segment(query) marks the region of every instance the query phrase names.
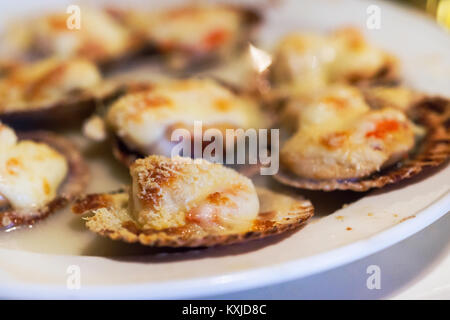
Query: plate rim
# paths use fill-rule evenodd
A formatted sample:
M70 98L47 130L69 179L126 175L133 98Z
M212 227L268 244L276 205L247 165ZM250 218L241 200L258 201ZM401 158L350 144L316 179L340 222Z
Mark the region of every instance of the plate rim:
M36 299L67 298L97 299L101 297L105 299L137 299L141 298L154 299L178 299L211 296L260 288L310 276L359 260L389 247L424 229L448 213L443 209L450 208L450 189L426 207L412 214L413 219L408 219L364 239L321 253L304 258L300 258L286 262L259 268L233 272L216 276L200 277L184 280L165 281L160 283L148 282L137 284L107 285L84 285L78 290L70 290L64 285L55 285L31 284L17 280L4 282L0 286L0 297L7 298L32 298ZM0 251L15 251L10 249L0 249ZM330 261L326 265L322 261ZM62 257L77 257L62 255Z

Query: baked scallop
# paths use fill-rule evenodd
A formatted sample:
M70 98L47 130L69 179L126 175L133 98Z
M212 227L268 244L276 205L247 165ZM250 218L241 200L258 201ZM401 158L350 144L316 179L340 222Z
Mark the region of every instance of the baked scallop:
M57 125L67 125L82 119L94 111L97 105L107 100L118 92L118 87L111 82L104 81L97 67L89 61L84 59L66 59L50 58L33 63L22 64L9 71L6 76L0 79L0 118L3 122L14 126L30 128Z
M178 7L174 7L149 11L142 11L132 10L128 11L120 10L115 10L117 16L125 25L144 38L155 51L167 58L168 66L174 69L182 69L203 65L226 58L243 48L250 39L253 27L260 21L259 14L249 9L223 5L196 5L192 4Z
M209 129L213 129L224 137L223 145L225 151L230 143L234 143L234 137L227 142L227 129L238 129L263 128L267 126L268 118L260 111L259 106L253 99L237 94L225 86L211 79L192 78L190 79L173 80L153 84L124 95L110 106L106 115L106 121L116 138L115 155L128 164L134 161L136 157L141 157L152 154L171 155L174 146L180 142L181 137L177 135L173 137L177 129L182 129L192 141L197 137L202 143L201 149L210 143L203 138L203 134ZM195 127L196 123L201 124L201 132L196 131ZM191 147L191 153L182 155L189 156L194 156L194 147Z
M116 193L87 195L79 199L73 207L75 213L92 213L87 219L86 226L92 231L115 240L122 240L128 242L139 242L144 245L171 247L194 247L230 244L277 234L300 227L313 215L313 207L308 200L299 200L265 190L257 190L249 179L229 168L200 159L177 157L171 159L161 156L151 156L137 161L129 168L132 182L128 192L122 191Z
M90 7L80 7L80 26L76 25L75 12L71 15L62 10L33 18L29 18L11 26L6 34L6 45L11 47L10 51L16 51L22 56L29 59L48 57L69 58L81 58L89 60L101 66L106 66L112 63L123 59L136 53L141 50L143 45L138 36L131 32L104 9Z
M10 228L22 225L30 225L39 220L44 218L58 209L66 205L86 187L89 177L88 170L76 148L65 139L44 131L22 133L17 135L12 129L0 123L0 229Z
M333 83L348 83L352 84L366 82L381 82L388 83L398 80L397 61L393 56L367 43L360 31L354 28L341 28L330 34L326 35L310 33L293 33L286 36L280 41L274 53L273 64L270 69L270 78L273 88L277 94L282 96L291 95L309 95Z
M437 102L432 99L424 100L416 106L417 124L413 123L400 109L390 107L371 109L360 90L354 87L342 86L332 86L322 92L314 102L298 107L298 129L283 145L280 154L281 170L275 177L278 181L299 188L327 190L347 190L362 191L383 186L415 175L425 167L439 165L447 159L450 152L449 147L450 134L448 125L450 104L444 100L440 107L439 115L435 110Z

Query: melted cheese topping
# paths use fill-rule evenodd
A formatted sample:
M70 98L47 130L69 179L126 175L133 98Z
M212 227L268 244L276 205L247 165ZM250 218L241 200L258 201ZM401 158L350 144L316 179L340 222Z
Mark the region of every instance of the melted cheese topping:
M264 125L258 106L251 100L236 95L226 88L211 80L203 79L192 79L161 83L152 89L126 95L113 104L107 113L107 122L130 148L138 150L145 154L149 154L156 143L165 139L169 139L173 129L180 128L191 128L195 121L202 121L204 131L207 127L218 128L258 128Z
M185 7L147 13L130 12L127 19L128 23L132 25L143 33L160 48L167 51L206 52L223 48L235 44L239 37L239 33L242 22L242 16L238 11L233 9L219 6L207 6L203 7Z
M123 54L130 47L131 37L130 32L126 29L112 17L105 12L97 9L83 7L81 10L80 29L69 29L67 23L76 22L71 20L71 15L64 12L51 14L34 19L32 19L24 28L23 24L11 29L9 38L15 38L16 46L22 47L27 50L32 50L36 49L41 53L67 58L68 57L80 57L98 61ZM19 42L17 38L21 39Z
M0 123L0 198L5 198L11 207L16 210L25 214L31 210L41 208L55 198L59 187L67 175L68 171L68 165L66 159L56 151L45 144L28 141L22 141L18 142L15 133L9 128Z
M299 176L317 179L330 179L335 178L342 179L366 176L398 160L414 147L414 126L403 113L395 109L387 108L374 111L370 109L357 89L349 87L336 86L327 90L313 103L299 107L300 120L298 132L286 142L281 151L281 160L284 165Z
M64 61L52 58L35 63L18 67L12 71L5 77L0 79L0 111L13 111L36 108L46 107L67 97L67 95L75 92L78 90L87 90L100 83L101 76L96 66L87 60L79 59L75 59Z
M287 36L281 41L276 49L272 74L275 85L281 89L300 94L307 94L315 90L320 89L333 82L350 81L361 79L367 79L373 77L392 60L390 56L379 49L368 45L359 31L355 29L348 28L339 30L331 35L323 35L295 33Z
M145 159L138 160L131 166L130 171L133 180L130 199L130 212L143 228L161 229L182 227L191 224L197 225L209 232L214 233L248 230L259 211L259 201L253 183L247 178L234 171L219 164L214 164L202 159L193 160L189 158L176 157L172 159L160 156L151 156Z

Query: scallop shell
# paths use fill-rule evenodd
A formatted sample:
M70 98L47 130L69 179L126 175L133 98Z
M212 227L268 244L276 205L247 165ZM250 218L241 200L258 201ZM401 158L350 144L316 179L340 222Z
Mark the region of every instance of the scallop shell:
M152 229L140 229L128 212L128 193L124 191L108 194L94 194L79 198L72 209L76 213L83 213L95 211L94 215L87 218L86 226L92 231L113 240L120 240L131 243L140 243L147 246L160 247L206 247L239 243L250 240L263 238L300 228L313 216L314 208L309 200L299 200L264 189L256 189L260 200L260 212L251 229L245 232L237 233L227 233L214 235L204 232L191 232L187 229L175 228L157 231Z
M128 167L136 160L139 158L144 158L145 156L136 151L130 150L117 136L113 136L111 144L112 144L112 151L114 156L117 160L123 164Z
M146 36L136 31L136 35L144 45L143 55L148 54L152 54L167 60L165 64L171 71L187 73L207 68L213 66L222 61L224 57L215 51L205 53L192 51L175 50L172 52L168 52L166 48L161 48L161 46L150 39L144 40ZM243 17L243 23L241 31L239 35L240 38L236 47L236 51L245 47L251 37L253 29L262 21L262 16L259 10L250 7L246 8L225 4L222 5L240 13ZM115 14L118 21L120 21L126 25L122 15L127 13L125 13L119 9L115 9Z
M277 84L273 77L272 69L268 69L260 74L257 78L255 76L248 86L247 91L255 96L259 97L261 101L265 104L267 108L271 108L277 110L283 107L291 97L293 93L288 90L277 88ZM400 84L399 65L397 58L391 55L388 55L385 63L375 74L370 76L363 73L356 73L343 80L344 83L364 88L364 87L377 86L392 86Z
M224 57L218 53L213 51L205 54L201 54L194 52L187 55L182 63L174 62L174 59L169 58L168 64L169 68L175 71L192 72L207 68L216 65L222 61ZM251 8L245 8L228 5L232 9L239 12L243 17L244 22L239 36L240 38L235 50L239 51L247 46L253 30L262 20L262 16L260 12Z
M115 68L127 63L148 53L153 53L154 50L149 46L143 37L139 34L131 30L127 30L130 32L126 44L123 49L113 54L111 53L103 56L99 56L91 55L87 52L72 55L81 58L85 58L96 64L102 72L108 72ZM50 46L44 41L36 42L40 39L36 39L29 34L27 34L30 43L24 47L18 52L19 56L18 62L33 61L44 59L56 54ZM106 13L108 14L119 23L121 23L120 19L114 14L115 9L109 8L105 8ZM32 28L34 25L26 25L21 27L25 29L25 33L27 28ZM94 52L97 49L93 48Z
M112 82L105 82L100 86L95 88L74 93L57 102L40 106L34 106L30 109L4 112L0 112L0 121L16 129L23 130L46 128L64 127L79 123L95 111L97 107L108 103L113 99L119 96L123 90L122 86Z
M339 179L321 180L306 179L297 176L280 168L280 172L273 177L281 183L287 185L297 188L315 190L331 191L336 190L349 190L361 192L374 188L380 188L412 177L418 174L426 168L438 166L447 161L450 155L450 100L439 97L427 97L422 99L414 108L414 120L418 123L426 128L427 134L417 147L415 152L407 159L381 171L364 178L340 180Z
M66 157L69 167L69 174L61 186L57 197L45 206L36 210L35 212L30 212L25 216L10 209L0 210L0 228L9 228L21 225L31 225L53 213L57 210L65 206L77 196L85 190L90 178L89 170L77 148L68 140L55 134L43 131L36 131L32 132L19 133L18 135L21 140L30 140L45 143L54 148Z

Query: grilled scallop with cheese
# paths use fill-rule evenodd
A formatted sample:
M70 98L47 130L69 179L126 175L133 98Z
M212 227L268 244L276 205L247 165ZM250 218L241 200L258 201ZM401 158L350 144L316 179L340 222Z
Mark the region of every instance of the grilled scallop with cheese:
M113 239L119 239L129 242L139 242L145 245L156 246L191 247L227 244L279 233L302 225L313 215L313 209L310 202L276 194L266 190L257 191L251 180L230 169L218 164L214 164L202 159L175 157L171 159L161 156L152 156L137 160L130 168L132 184L128 192L88 195L79 199L73 208L74 213L93 213L87 220L86 225L90 230Z
M24 138L20 139L12 129L0 123L0 227L11 227L23 224L30 224L46 216L63 205L67 204L68 200L84 188L87 178L87 172L79 154L70 143L64 139L45 132L31 132L24 134Z
M84 117L93 111L98 103L115 94L116 90L115 85L103 81L100 73L97 67L86 59L75 59L63 60L56 58L50 58L33 63L23 64L14 68L4 77L0 79L0 119L6 123L13 125L40 126L56 124L62 120L74 121Z
M275 90L279 90L283 94L309 95L332 83L340 82L349 83L357 83L363 81L391 81L396 79L397 74L396 67L397 63L393 57L385 52L367 43L360 32L353 28L342 28L328 35L301 33L295 33L285 36L280 42L275 51L273 64L270 76Z
M124 145L129 152L136 153L142 156L153 154L171 155L172 148L178 141L172 141L172 133L177 129L186 129L192 139L197 135L194 129L195 122L200 120L203 133L208 129L213 128L219 130L226 138L226 129L235 129L262 128L267 125L266 117L262 114L257 103L251 99L237 94L215 81L208 79L186 79L157 83L147 89L124 95L109 108L105 119L120 143ZM204 139L201 135L198 139Z
M77 12L68 15L65 11L50 13L43 16L28 19L27 22L22 21L16 25L12 25L6 35L7 44L26 56L36 57L83 58L102 65L118 60L138 50L141 45L139 39L105 10L87 7L82 7L77 18Z
M213 165L203 159L177 158L172 159L155 156L148 157L150 158L137 160L131 167L130 172L132 178L131 197L129 203L131 216L144 228L151 228L157 230L182 227L188 224L201 227L207 231L219 232L223 229L239 231L248 229L259 212L259 201L252 182L235 171L219 165Z
M179 7L162 9L149 12L127 11L118 11L118 15L126 25L147 39L150 44L165 57L169 58L169 66L175 69L181 69L192 65L225 58L232 54L249 41L252 28L259 20L259 16L250 10L236 7L220 5L206 5L202 6L191 5Z
M354 87L342 86L333 86L323 91L314 102L298 107L298 131L286 141L281 150L280 159L283 169L276 178L288 184L300 187L329 190L338 189L350 189L358 191L366 190L371 187L382 186L391 181L387 178L378 185L369 183L374 174L383 175L383 169L395 168L394 164L400 166L416 146L416 134L422 133L414 123L410 121L402 111L389 107L373 110L367 104L361 91Z

